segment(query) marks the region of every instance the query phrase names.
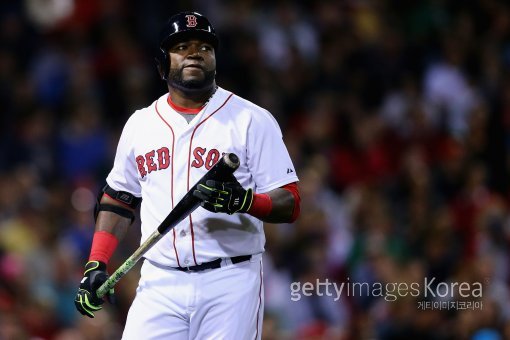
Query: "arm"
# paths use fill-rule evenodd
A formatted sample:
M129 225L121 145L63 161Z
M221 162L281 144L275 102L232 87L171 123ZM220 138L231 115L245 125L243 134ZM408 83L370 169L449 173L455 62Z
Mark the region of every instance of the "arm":
M106 194L103 194L96 207L97 214L94 237L92 243L89 259L85 267L84 276L81 281L79 289L75 299L75 306L80 313L89 317L94 318L94 313L102 309L103 300L97 297L96 290L108 279L107 265L117 246L119 241L123 239L129 227L134 219L134 211L139 201L134 198L128 201L132 204L128 204L112 198ZM106 296L111 302L113 299L113 289Z
M269 214L263 217L259 217L262 221L270 223L288 223L293 222L293 210L294 212L296 202L294 197L291 192L283 188L277 188L265 194L268 195L271 201L272 207L270 210ZM247 213L251 213L250 209ZM257 200L256 195L254 200ZM253 215L257 218L259 216Z
M247 213L265 222L274 223L290 223L296 220L300 212L300 200L298 187L295 182L262 194L254 194L252 188L244 189L234 177L230 182L223 182L208 180L205 185L199 184L193 195L202 201L201 206L212 212L219 213L221 212L230 214L237 213Z
M100 231L104 231L109 233L115 236L119 241L123 239L128 229L131 224L131 220L129 218L121 216L113 212L107 211L100 211L97 218L95 229L96 232ZM131 208L104 194L100 201L101 204L107 204L117 206L120 208L125 208L134 213L135 209Z
M123 197L127 197L128 201L123 201L113 198L105 192L99 201L96 207L96 223L94 237L89 258L89 261L101 261L107 265L118 244L124 237L128 228L134 220L134 212L140 201L140 200L129 194L124 192ZM118 197L119 193L106 186L104 190L109 191L114 197Z
M300 200L299 189L297 183L293 182L282 187L272 190L265 194L254 194L252 204L247 212L265 222L274 223L292 223L297 219L300 213Z
M125 235L128 228L134 220L134 212L141 201L141 188L138 179L138 172L133 151L134 140L138 126L137 115L133 114L128 120L122 131L115 156L113 168L105 181L122 191L116 191L109 185L105 185L99 194L94 211L95 223L95 231L88 261L85 265L84 274L74 301L77 309L81 314L93 318L95 312L100 310L103 300L97 297L96 290L108 279L107 265L119 242ZM105 296L111 301L113 289Z

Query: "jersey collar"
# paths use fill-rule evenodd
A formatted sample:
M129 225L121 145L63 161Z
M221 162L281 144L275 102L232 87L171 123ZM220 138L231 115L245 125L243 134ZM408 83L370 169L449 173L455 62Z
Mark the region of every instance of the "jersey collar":
M198 123L205 117L219 108L224 104L226 100L232 93L220 87L218 87L214 95L210 99L206 106L201 109L196 115L191 122L183 125L188 128ZM167 119L171 122L178 124L183 124L184 120L181 122L182 116L176 113L180 112L173 108L168 101L169 93L167 92L160 97L156 102L157 108L160 113Z
M194 115L199 113L203 108L203 106L198 108L186 108L178 105L173 102L169 93L167 97L167 102L170 106L172 108L176 111L182 114L189 114Z

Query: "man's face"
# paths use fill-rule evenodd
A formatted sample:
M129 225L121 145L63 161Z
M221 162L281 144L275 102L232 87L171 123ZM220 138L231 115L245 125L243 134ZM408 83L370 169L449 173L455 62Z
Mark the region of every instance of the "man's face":
M195 90L208 89L213 85L215 76L216 66L215 52L212 45L202 40L197 39L193 39L180 42L175 44L169 49L170 67L168 79L168 84L182 89Z

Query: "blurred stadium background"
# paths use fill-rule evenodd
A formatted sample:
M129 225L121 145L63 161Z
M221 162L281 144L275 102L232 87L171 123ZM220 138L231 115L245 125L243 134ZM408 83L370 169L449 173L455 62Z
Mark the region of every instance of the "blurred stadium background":
M301 179L302 215L293 225L266 225L267 251L264 259L266 306L264 339L510 339L509 251L510 83L510 4L502 0L378 0L282 1L252 0L140 1L128 0L2 0L0 9L0 339L118 339L139 276L136 269L117 285L118 304L114 307L108 306L93 320L79 316L72 303L88 254L93 231L92 206L110 168L120 130L131 112L149 104L166 90L158 77L153 60L160 26L172 14L180 10L195 9L210 17L221 39L218 57L218 84L270 110L278 120ZM291 302L289 286L294 282L417 282L426 277L434 277L439 282L483 282L482 308L418 309L420 298L405 297L391 303L378 296L343 296L337 301L327 296L314 296ZM137 247L139 232L136 224L115 254L110 267L115 268Z

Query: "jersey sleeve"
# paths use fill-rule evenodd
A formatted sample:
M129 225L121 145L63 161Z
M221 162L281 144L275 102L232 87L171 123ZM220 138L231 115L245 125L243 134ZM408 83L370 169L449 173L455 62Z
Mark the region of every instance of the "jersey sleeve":
M114 189L120 191L125 191L130 193L137 197L141 197L141 186L138 177L135 158L132 146L135 145L134 140L136 136L135 121L134 116L131 116L129 120L126 123L121 134L117 148L113 167L106 179L107 184Z
M255 183L255 193L264 193L287 184L298 181L294 166L284 143L282 134L279 125L272 115L266 111L263 110L254 112L254 116L248 129L247 148L247 159L249 170Z

